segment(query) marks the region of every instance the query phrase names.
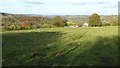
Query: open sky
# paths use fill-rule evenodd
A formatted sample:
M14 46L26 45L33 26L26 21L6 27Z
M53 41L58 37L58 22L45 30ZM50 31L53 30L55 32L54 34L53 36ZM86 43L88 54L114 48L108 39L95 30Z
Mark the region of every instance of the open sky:
M0 12L4 12L18 14L34 14L49 15L89 15L89 14L91 15L92 13L96 13L104 15L116 14L117 16L118 12L118 4L119 0L0 0Z

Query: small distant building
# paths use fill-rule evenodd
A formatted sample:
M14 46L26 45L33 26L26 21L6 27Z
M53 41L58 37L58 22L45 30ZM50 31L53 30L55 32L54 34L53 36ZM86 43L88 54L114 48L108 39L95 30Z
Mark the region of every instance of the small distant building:
M81 26L84 27L88 27L88 23L85 23Z

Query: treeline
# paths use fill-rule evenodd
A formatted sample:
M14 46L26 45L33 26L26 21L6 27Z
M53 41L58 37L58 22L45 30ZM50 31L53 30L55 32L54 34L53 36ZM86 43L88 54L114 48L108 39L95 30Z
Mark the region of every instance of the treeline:
M74 23L74 21L71 22L75 24L71 24L70 20L68 19L67 18L72 18L69 16L68 15L66 19L65 17L55 16L51 18L43 16L33 16L17 14L13 14L1 13L2 17L2 23L1 25L3 30L13 30L28 29L42 28L46 28L59 27L63 27L73 25L78 25L80 27L86 22L87 22L89 26L93 27L108 26L117 26L118 24L118 20L117 16L111 16L113 15L109 16L106 16L106 18L103 16L101 16L96 13L93 14L88 17L87 18L89 19L81 18L85 20L86 21L80 21L76 23ZM80 17L74 16L78 19Z
M30 28L39 28L44 26L41 25L48 24L50 22L50 19L45 17L33 17L32 15L30 18L29 16L2 16L2 26L3 26L3 29L7 29L7 30L13 30L13 29L24 29L25 28L25 29L30 29ZM23 25L26 25L24 28ZM26 26L30 26L26 28ZM26 25L27 23L28 25Z
M59 16L56 16L52 18L45 17L39 16L31 16L19 15L5 14L6 13L2 14L2 24L1 25L3 30L13 30L28 29L43 28L47 28L58 27L62 27L67 26L67 20L63 19Z
M103 27L104 26L117 26L119 21L117 20L119 20L117 15L100 15L96 13L94 13L90 15L72 15L62 16L63 18L68 20L68 22L70 22L74 24L81 25L82 25L86 22L87 23L89 23L90 19L90 17L96 15L96 14L100 17L100 21ZM89 25L90 27L90 24Z

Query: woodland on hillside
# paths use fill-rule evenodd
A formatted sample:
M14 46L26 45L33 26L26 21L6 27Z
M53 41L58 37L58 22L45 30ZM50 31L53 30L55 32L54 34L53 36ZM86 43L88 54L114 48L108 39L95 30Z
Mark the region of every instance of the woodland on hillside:
M102 26L117 26L118 24L118 16L116 15L99 15L96 13L95 13L91 15L70 15L56 16L52 15L54 16L50 15L52 16L47 15L49 16L39 15L35 15L19 14L13 14L5 13L1 13L2 15L2 29L5 30L15 30L28 29L43 28L61 27L68 27L72 25L78 25L78 27L81 27L84 23L88 23L90 27L91 25L92 27L96 26L94 27L99 26L99 27Z

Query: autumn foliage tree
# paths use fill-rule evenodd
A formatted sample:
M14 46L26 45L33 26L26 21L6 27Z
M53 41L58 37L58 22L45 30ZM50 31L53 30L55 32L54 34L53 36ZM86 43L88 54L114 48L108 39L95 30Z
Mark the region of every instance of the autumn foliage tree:
M21 22L20 25L22 29L26 29L29 28L30 24L29 25L28 21L25 21L25 20Z

